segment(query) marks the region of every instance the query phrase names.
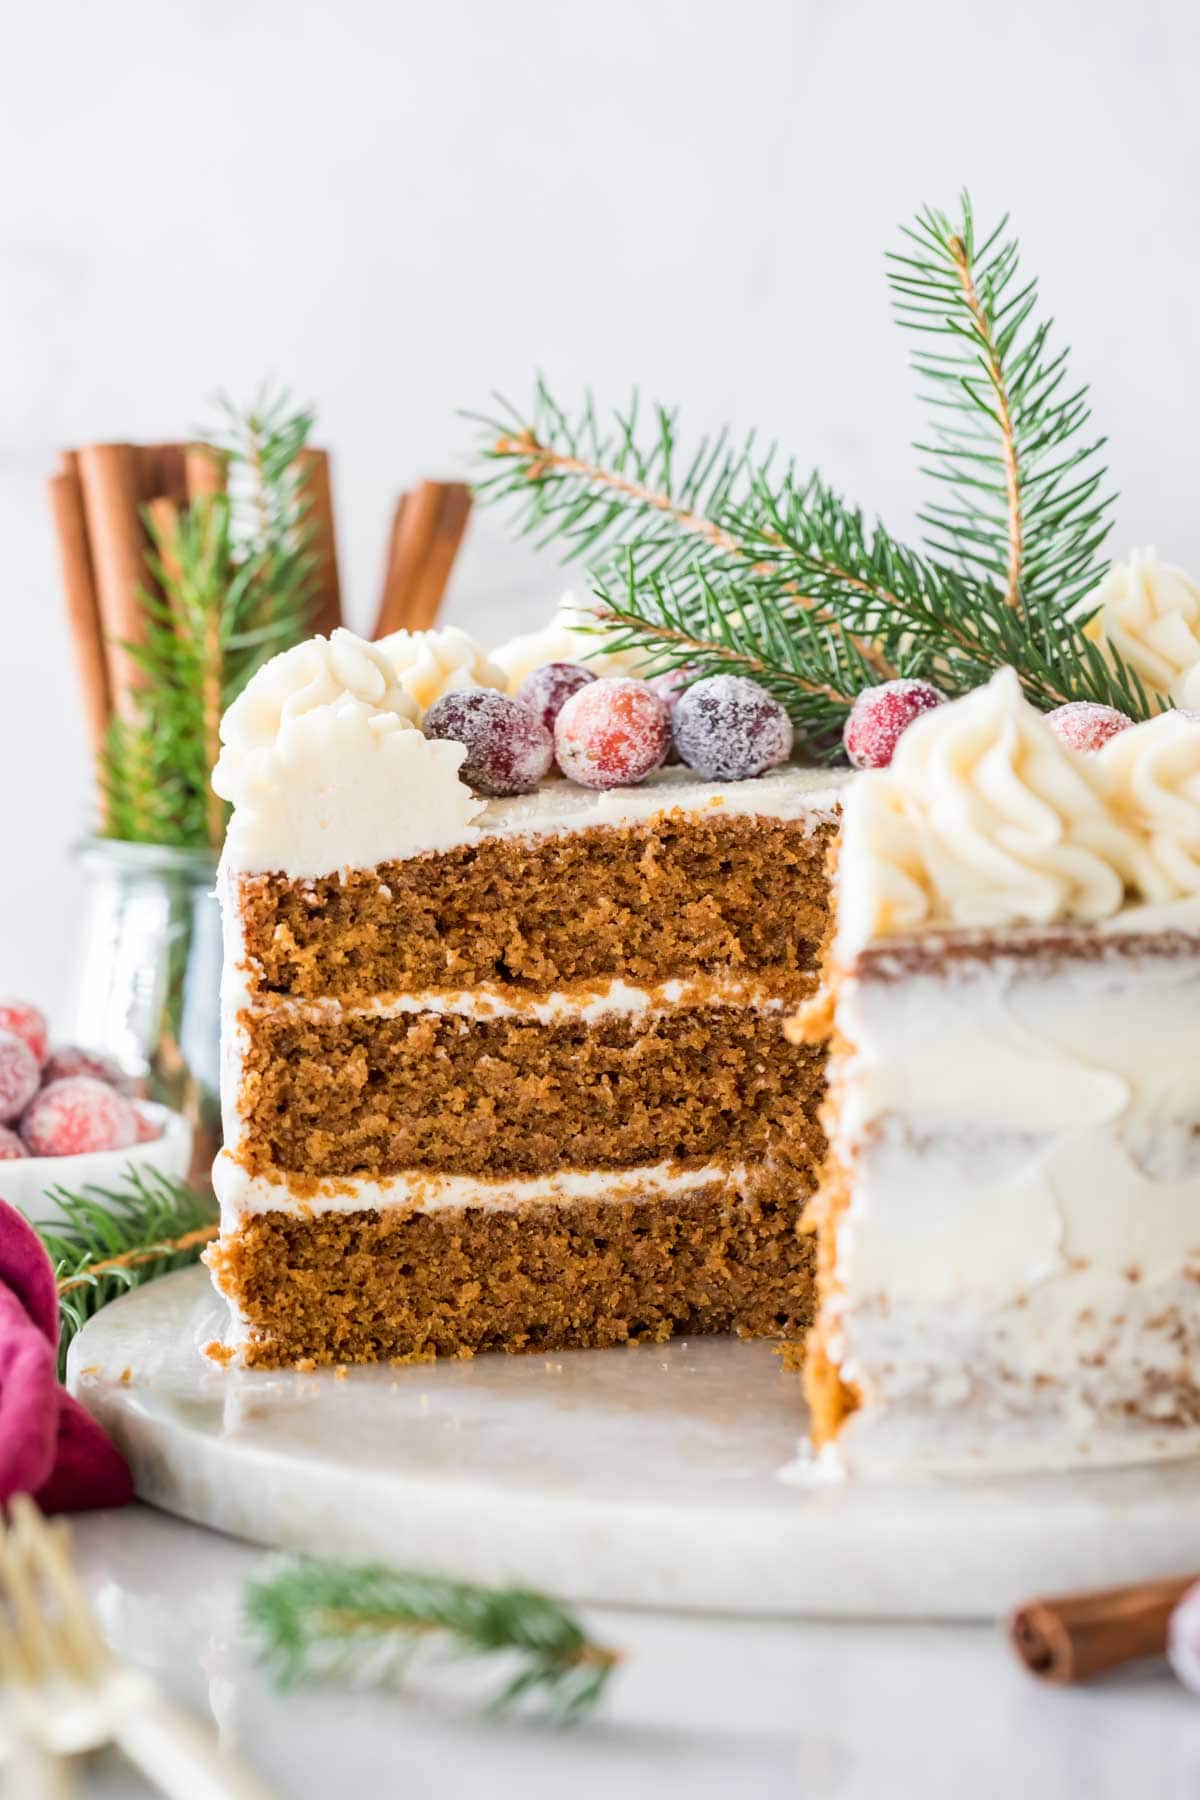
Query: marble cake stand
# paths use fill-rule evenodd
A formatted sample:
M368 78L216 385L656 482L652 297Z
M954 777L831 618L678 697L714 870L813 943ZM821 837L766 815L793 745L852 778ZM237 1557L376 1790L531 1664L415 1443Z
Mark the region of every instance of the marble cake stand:
M304 1373L222 1370L199 1353L224 1320L204 1270L191 1269L148 1285L102 1310L72 1345L69 1384L124 1448L143 1499L172 1513L265 1546L431 1567L466 1579L519 1582L591 1602L767 1614L966 1618L997 1615L1031 1592L1104 1585L1200 1569L1200 1463L1063 1476L1029 1476L902 1486L817 1484L803 1476L798 1389L768 1346L720 1339L546 1357L483 1356L471 1362Z

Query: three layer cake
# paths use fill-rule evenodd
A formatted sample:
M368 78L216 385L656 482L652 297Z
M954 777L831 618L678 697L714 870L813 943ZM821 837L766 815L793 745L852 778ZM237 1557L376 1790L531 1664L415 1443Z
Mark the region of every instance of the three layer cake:
M662 768L641 786L597 792L551 777L532 794L484 801L461 781L462 746L425 737L413 722L444 684L504 678L441 635L372 647L342 631L276 658L227 715L218 787L235 803L220 880L226 939L223 1009L225 1146L214 1172L223 1226L210 1266L236 1317L238 1351L248 1364L275 1365L604 1344L686 1330L801 1336L812 1314L812 1240L796 1229L822 1157L823 1051L784 1042L781 1019L814 989L828 906L826 866L844 777L791 765L736 784L705 782L683 767Z

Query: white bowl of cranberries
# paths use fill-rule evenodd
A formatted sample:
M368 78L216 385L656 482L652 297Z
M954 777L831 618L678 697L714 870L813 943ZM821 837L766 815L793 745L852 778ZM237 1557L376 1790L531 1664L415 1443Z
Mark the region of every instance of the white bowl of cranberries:
M167 1108L132 1096L127 1079L108 1057L73 1045L51 1045L45 1017L32 1003L0 998L0 1198L36 1221L59 1217L59 1209L49 1195L49 1189L118 1185L128 1167L153 1169L172 1178L186 1178L190 1162L193 1132L185 1118Z

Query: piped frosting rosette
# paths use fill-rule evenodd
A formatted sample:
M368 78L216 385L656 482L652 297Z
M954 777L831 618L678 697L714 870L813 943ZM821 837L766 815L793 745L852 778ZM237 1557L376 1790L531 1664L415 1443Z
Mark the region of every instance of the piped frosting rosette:
M1173 711L1117 734L1097 755L1097 771L1105 783L1110 810L1129 832L1134 844L1133 882L1141 896L1150 903L1164 903L1200 894L1200 719Z
M328 640L316 637L276 657L258 672L221 722L223 749L213 776L213 787L235 807L224 846L227 868L279 871L293 878L322 875L464 841L483 804L458 777L466 748L454 742L427 740L416 726L417 706L379 648L340 628Z
M1129 563L1113 565L1090 599L1098 609L1086 632L1103 649L1113 651L1137 675L1150 695L1182 707L1200 707L1200 588L1182 569L1161 560L1153 548L1132 552Z
M447 627L441 630L413 631L401 630L379 640L376 648L389 663L400 685L423 713L448 692L482 688L505 691L507 675L469 634L456 627Z

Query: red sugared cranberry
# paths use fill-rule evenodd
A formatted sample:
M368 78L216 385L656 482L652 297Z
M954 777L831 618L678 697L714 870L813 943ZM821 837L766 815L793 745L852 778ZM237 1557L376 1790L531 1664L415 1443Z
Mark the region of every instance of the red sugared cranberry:
M145 1108L135 1105L134 1109L136 1130L136 1141L140 1143L155 1141L162 1137L162 1127Z
M7 1127L0 1125L0 1161L22 1159L27 1157L28 1153L19 1135Z
M581 688L595 681L596 673L582 664L568 661L554 661L541 666L530 672L520 684L515 697L518 703L524 705L540 719L547 730L552 733L559 712L566 701Z
M20 1133L31 1155L54 1157L128 1148L137 1141L137 1121L132 1103L108 1085L85 1075L60 1079L43 1088L28 1105L21 1119Z
M38 1062L24 1039L8 1031L0 1031L0 1123L7 1124L18 1118L36 1093L40 1083L40 1072Z
M676 701L672 722L675 745L684 763L709 780L741 780L755 777L786 760L792 749L793 729L788 714L763 686L745 677L723 674L695 681Z
M883 768L889 765L901 735L918 716L944 703L946 696L928 681L901 677L864 690L854 702L844 726L843 745L852 766L863 769Z
M697 680L697 672L693 669L684 666L666 670L648 678L648 684L656 692L667 708L672 715L679 700L690 684Z
M39 1065L44 1063L47 1055L48 1027L46 1019L42 1012L32 1004L15 999L0 1000L0 1029L19 1037L26 1043Z
M1116 709L1099 703L1081 701L1061 705L1045 715L1045 721L1062 743L1073 750L1087 754L1097 751L1111 738L1132 725L1132 718Z
M467 747L467 757L460 770L461 778L480 794L494 797L530 792L551 768L554 753L552 736L538 717L525 706L495 691L478 689L450 692L435 702L425 717L424 730L427 737L457 741Z
M128 1079L114 1061L100 1053L72 1045L59 1045L51 1049L44 1064L42 1075L44 1085L70 1076L85 1075L104 1082L122 1092L128 1089Z
M668 709L647 682L629 678L601 678L582 688L565 703L555 724L555 753L562 773L578 783L598 790L636 783L661 765L671 744Z

